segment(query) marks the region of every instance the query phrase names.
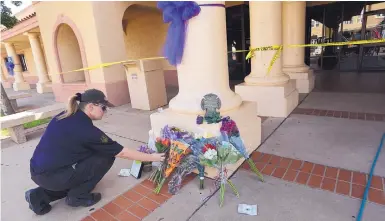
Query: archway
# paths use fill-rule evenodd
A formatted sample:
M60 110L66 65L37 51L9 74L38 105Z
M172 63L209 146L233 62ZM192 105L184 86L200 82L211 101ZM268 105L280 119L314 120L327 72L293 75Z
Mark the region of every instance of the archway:
M83 68L83 63L82 56L78 40L72 28L68 25L63 23L59 25L56 31L57 32L56 37L56 42L57 56L59 68L59 72L64 72L78 69ZM79 72L66 73L62 75L63 83L81 83L86 81L85 75L84 71L77 71Z
M162 16L162 12L156 8L151 7L147 6L137 5L133 5L128 7L124 13L122 20L122 23L126 48L127 58L130 59L138 59L142 58L162 56L162 49L166 38L168 25L163 22Z

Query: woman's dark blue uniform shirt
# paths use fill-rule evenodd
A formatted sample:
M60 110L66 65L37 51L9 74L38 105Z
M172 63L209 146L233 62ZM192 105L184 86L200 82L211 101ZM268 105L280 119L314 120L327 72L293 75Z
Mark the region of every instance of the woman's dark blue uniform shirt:
M52 119L47 128L35 150L30 162L31 171L31 175L35 175L47 172L53 172L58 169L65 167L71 166L95 154L106 156L114 157L123 150L123 146L112 140L102 131L93 125L92 121L84 112L79 110L73 115L59 121L56 117Z

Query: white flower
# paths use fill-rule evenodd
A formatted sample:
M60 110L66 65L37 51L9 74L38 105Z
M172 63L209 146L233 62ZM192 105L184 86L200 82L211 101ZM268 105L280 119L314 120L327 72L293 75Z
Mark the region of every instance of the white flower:
M217 157L217 151L212 149L207 150L204 154L204 157L209 160L212 160L216 155Z

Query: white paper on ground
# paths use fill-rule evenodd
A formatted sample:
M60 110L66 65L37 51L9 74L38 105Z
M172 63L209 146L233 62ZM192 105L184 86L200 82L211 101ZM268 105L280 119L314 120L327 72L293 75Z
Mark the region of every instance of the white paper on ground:
M131 175L130 171L132 170L128 169L121 169L119 173L119 176L127 177Z
M257 205L251 205L243 204L239 204L238 207L238 213L243 214L255 216L257 215Z

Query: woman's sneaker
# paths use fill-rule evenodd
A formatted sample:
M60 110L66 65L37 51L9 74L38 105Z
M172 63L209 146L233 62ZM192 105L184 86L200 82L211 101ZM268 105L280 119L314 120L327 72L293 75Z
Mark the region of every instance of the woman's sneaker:
M52 208L50 204L47 204L44 200L44 199L39 198L39 194L38 193L39 189L37 187L36 189L32 189L26 192L25 194L25 198L28 203L29 203L29 207L32 211L38 215L43 215L51 211Z

